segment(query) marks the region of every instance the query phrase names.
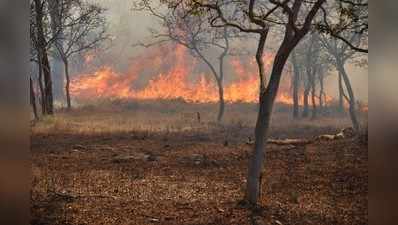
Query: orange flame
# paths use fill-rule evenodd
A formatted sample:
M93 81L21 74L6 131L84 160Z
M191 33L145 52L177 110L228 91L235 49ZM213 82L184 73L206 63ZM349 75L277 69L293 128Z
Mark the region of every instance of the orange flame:
M177 45L173 49L170 47L155 49L147 53L147 57L135 57L128 72L123 74L117 72L108 66L104 66L94 73L78 75L72 80L70 89L72 96L79 99L108 98L153 100L160 99L170 100L175 99L182 99L187 102L196 103L208 103L217 102L219 98L217 87L213 81L209 79L210 76L203 73L198 74L196 79L191 78L197 63L196 59L190 57L186 49L182 46ZM235 58L230 60L231 66L235 74L236 78L224 86L224 98L226 102L245 102L247 103L258 102L259 85L257 64L253 58L245 57L247 58ZM293 100L290 93L290 81L288 77L284 76L276 102L287 104L293 104ZM148 73L148 69L155 72L162 71L144 84L143 87L139 88L140 79L142 74ZM264 55L266 74L269 74L272 65L273 55Z

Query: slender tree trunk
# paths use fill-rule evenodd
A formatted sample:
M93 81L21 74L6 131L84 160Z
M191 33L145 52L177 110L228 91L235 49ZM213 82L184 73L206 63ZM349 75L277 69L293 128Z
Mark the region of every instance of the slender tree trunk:
M224 114L225 108L224 92L223 87L222 81L218 80L217 79L217 83L219 94L219 109L217 119L218 122L221 122Z
M31 76L29 79L30 79L30 101L33 111L35 120L39 119L38 118L38 115L36 103L36 97L33 85L33 82Z
M299 66L297 63L296 53L293 49L292 54L293 73L293 118L295 118L295 119L299 117L299 91L300 71Z
M256 124L255 133L255 142L253 152L249 160L248 172L247 179L246 200L251 204L256 204L260 194L261 188L261 176L263 167L264 159L264 154L265 140L269 125L272 108L273 105L270 98L272 93L271 90L265 88L265 80L263 56L264 49L267 36L268 32L261 35L258 46L256 57L257 62L259 71L260 85L259 106L259 110Z
M41 110L42 115L48 114L47 113L46 104L45 100L45 96L43 84L43 69L41 59L41 55L39 49L37 36L35 31L32 35L31 33L33 39L34 39L35 46L34 46L37 50L37 60L38 60L37 64L38 80L39 92L40 96L38 100Z
M315 119L317 117L317 113L316 96L316 88L315 77L313 73L311 80L311 92L312 108L312 114L311 119Z
M216 70L214 67L198 49L194 47L193 49L205 63L209 68L210 69L217 84L218 89L219 93L219 109L217 117L217 122L221 122L224 114L225 103L224 99L223 82L223 63L226 53L219 58L220 62L219 67L220 75L218 75Z
M339 100L338 111L342 113L343 111L344 113L344 92L342 77L340 70L338 73L338 79L339 95Z
M261 176L264 162L265 158L265 153L264 151L266 144L267 137L269 129L274 102L278 92L280 80L284 66L287 60L288 54L289 53L283 52L278 54L276 58L268 87L265 92L262 92L260 96L260 107L257 120L255 132L255 138L254 151L250 159L247 181L247 189L246 198L250 204L257 204L261 189Z
M351 85L350 80L344 66L344 63L339 60L338 59L337 65L340 72L346 88L348 93L349 101L349 112L352 123L354 130L358 133L360 130L360 124L357 117L356 102L353 90Z
M46 106L46 113L50 115L52 115L54 112L53 108L52 81L51 77L50 66L47 56L46 52L43 57L43 61L44 63L43 67L44 81L45 102Z
M323 74L320 74L319 79L320 88L319 93L319 107L321 112L322 112L324 111L324 107L326 103L326 98L325 100L326 96L324 90L324 78Z
M67 102L67 109L69 110L71 109L71 105L70 90L70 84L69 67L69 63L67 58L64 58L63 61L64 61L65 77L66 79L65 90Z
M43 84L43 75L42 66L40 58L40 56L38 56L38 61L39 59L38 66L38 70L39 74L38 75L38 80L40 95L40 102L42 113L42 115L46 115L47 113L46 107L45 96Z
M52 88L51 69L49 61L46 47L47 45L43 28L43 3L39 0L35 0L36 22L37 30L38 46L38 50L40 59L39 61L42 66L42 69L44 77L44 103L46 106L45 114L53 114L53 95Z
M219 94L219 109L217 119L218 122L221 122L224 114L225 108L224 92L223 87L222 81L218 80L217 79L217 83Z
M45 97L44 101L46 105L46 113L50 115L54 114L54 110L53 95L52 88L51 71L50 64L48 60L47 52L44 50L43 49L42 55L44 82L44 93L45 93L44 97Z
M311 88L311 84L310 86L309 81L307 81L308 83L307 82L306 86L304 90L303 97L303 110L302 117L307 118L309 115L309 96Z
M229 49L229 41L227 37L227 29L225 26L224 31L224 37L226 46L223 52L220 56L219 59L219 76L215 76L217 82L219 94L219 112L217 117L217 121L220 122L221 122L224 114L225 108L224 91L223 87L224 73L224 61Z
M51 28L53 36L57 37L54 43L57 49L59 49L62 53L63 49L63 40L64 36L63 32L61 28L62 18L61 19L62 13L62 9L66 3L59 0L48 0L49 8L49 14L51 18ZM52 61L53 89L54 97L59 100L63 99L65 95L63 90L64 88L63 70L62 68L63 60L61 55L59 51L55 51L55 53Z

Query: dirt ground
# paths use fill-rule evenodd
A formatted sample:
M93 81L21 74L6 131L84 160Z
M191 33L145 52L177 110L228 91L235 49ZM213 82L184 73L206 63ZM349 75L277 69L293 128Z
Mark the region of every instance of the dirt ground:
M367 224L368 174L368 156L367 145L354 138L347 138L333 141L317 140L307 145L285 146L269 144L266 149L266 162L262 181L261 208L249 209L240 204L243 197L248 158L251 147L247 142L253 129L253 123L245 121L227 119L225 126L217 126L205 120L199 123L192 110L193 119L173 128L166 125L182 119L181 115L167 122L170 116L158 115L154 116L134 111L135 117L124 111L117 114L113 112L93 113L89 111L80 110L72 113L59 113L56 117L39 122L32 130L32 189L31 224L39 225L76 224L190 224L194 225L205 224L223 225L268 224L282 225L305 224L324 225ZM290 122L272 126L271 136L276 138L303 137L310 139L320 134L337 132L348 123L347 119L331 118L320 121ZM151 129L143 128L137 119L142 115L158 119L164 129L155 128L157 122L153 119ZM272 120L281 122L286 115L281 113Z

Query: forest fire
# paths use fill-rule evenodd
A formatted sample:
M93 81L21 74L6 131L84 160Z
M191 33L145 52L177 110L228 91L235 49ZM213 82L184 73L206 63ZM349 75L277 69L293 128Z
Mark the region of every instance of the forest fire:
M27 174L26 182L2 180L0 196L12 203L7 209L6 224L20 224L25 218L20 216L21 190L29 192L29 224L143 225L154 224L190 225L197 224L249 225L272 224L286 225L307 224L332 224L347 225L368 224L368 157L368 13L368 0L354 0L229 1L73 0L30 0L29 5L29 41L15 25L22 18L15 12L19 5L4 3L5 28L11 28L4 39L5 52L29 52L23 66L12 53L3 64L3 73L28 79L29 95L24 86L16 89L11 86L2 89L6 97L25 96L30 104L29 121L25 121L27 107L14 107L17 101L9 97L5 105L5 119L6 149L13 149L2 165L5 179L12 171L15 179ZM19 169L18 165L30 168L29 174ZM18 215L14 220L9 215Z
M188 51L183 46L177 46L175 51L166 55L164 49L155 49L148 53L148 57L134 59L129 71L125 73L120 73L108 66L104 66L90 74L82 74L75 77L72 81L70 90L73 97L80 99L111 98L112 99L165 100L181 99L189 103L216 103L219 99L219 94L212 75L194 71L199 61L190 56ZM258 85L257 65L254 58L243 57L239 58L230 58L229 62L234 78L224 85L224 98L226 102L232 103L236 102L253 103L258 101ZM291 87L289 75L284 77L276 102L288 104L293 104L293 100L291 96ZM154 73L151 77L142 87L137 87L139 76L146 72L149 68ZM268 74L272 66L273 55L264 55L265 68ZM327 103L333 98L327 97ZM167 56L169 60L164 60Z

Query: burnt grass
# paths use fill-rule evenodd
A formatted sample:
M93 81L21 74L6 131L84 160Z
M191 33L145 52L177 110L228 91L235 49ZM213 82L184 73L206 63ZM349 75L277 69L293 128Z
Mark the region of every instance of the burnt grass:
M189 131L169 132L153 131L149 132L135 131L88 133L79 133L61 129L56 132L32 132L31 142L32 160L31 224L39 225L76 224L211 224L219 225L224 224L275 224L279 225L308 224L320 225L327 224L367 224L368 174L368 155L367 146L355 138L347 138L333 141L317 140L307 145L293 146L267 145L265 165L260 203L261 207L253 208L244 207L240 202L243 198L249 153L252 148L246 141L253 128L240 125L219 127L215 126ZM279 138L296 137L300 134L307 139L320 134L337 132L337 127L308 126L300 129L285 127L285 131L273 128L271 136Z

